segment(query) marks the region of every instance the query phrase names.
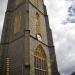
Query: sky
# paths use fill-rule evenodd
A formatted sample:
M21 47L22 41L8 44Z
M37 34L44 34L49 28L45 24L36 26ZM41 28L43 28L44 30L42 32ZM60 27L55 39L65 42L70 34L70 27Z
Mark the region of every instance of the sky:
M73 16L68 15L71 13L72 15L72 12L69 12L69 6L70 8L73 3L74 3L73 0L44 0L44 2L47 8L47 12L49 17L49 22L51 30L52 28L53 39L55 47L56 56L57 60L58 69L61 75L69 75L73 72L75 72L75 45L74 47L75 43L75 23L70 22L72 21L72 16L74 20L75 19L73 14ZM7 4L7 0L0 0L0 35L1 35L3 23L5 12Z
M47 11L49 16L49 20L50 26L52 30L54 43L55 47L56 54L58 65L59 72L61 72L61 75L69 75L73 72L75 71L75 45L74 47L75 43L75 23L68 22L66 19L69 17L72 18L67 14L69 14L68 9L72 4L73 2L70 0L45 0L45 3L47 7ZM65 24L62 22L67 21L67 23Z

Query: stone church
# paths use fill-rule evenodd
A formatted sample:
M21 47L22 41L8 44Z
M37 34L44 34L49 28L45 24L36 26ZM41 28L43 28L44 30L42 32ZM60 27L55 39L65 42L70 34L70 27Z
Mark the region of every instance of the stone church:
M46 7L43 0L8 0L7 10L6 11L5 16L3 29L2 34L1 40L0 57L0 75L60 75L58 71L57 66L55 52L53 42L52 33L50 27L49 29L49 24L47 12Z

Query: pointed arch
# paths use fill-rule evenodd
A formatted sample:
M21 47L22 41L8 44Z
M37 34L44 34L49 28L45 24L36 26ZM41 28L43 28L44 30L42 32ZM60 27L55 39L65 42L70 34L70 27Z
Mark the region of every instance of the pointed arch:
M48 73L47 60L46 55L41 45L38 45L34 52L34 66L35 74L33 75L48 75Z

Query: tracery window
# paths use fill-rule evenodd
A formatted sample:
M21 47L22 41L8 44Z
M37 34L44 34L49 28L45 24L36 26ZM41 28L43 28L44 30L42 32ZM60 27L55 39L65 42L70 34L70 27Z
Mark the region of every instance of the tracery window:
M40 33L40 17L38 13L36 13L36 32L39 33Z
M34 65L35 75L48 75L48 71L46 59L46 56L44 52L41 47L39 47L35 50L34 55Z
M21 14L20 13L16 13L14 20L14 33L16 33L20 31L20 26L21 18Z

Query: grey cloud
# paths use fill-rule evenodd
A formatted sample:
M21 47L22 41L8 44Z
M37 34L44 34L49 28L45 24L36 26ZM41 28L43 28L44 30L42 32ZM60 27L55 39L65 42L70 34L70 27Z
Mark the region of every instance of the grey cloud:
M59 69L61 73L64 73L67 74L67 73L71 73L72 72L75 71L75 66L74 66L75 65L74 63L75 63L75 58L74 57L75 57L75 54L74 53L75 53L75 46L74 45L75 45L75 38L74 37L75 37L75 34L74 33L75 33L75 30L72 29L72 32L70 31L71 29L70 30L67 30L66 28L61 31L61 30L55 30L56 33L54 33L54 34L56 37L54 37L54 40L57 40L55 41L56 54L58 59L57 59L58 60L58 66L59 66ZM66 29L66 30L65 29ZM73 32L73 33L72 33Z
M60 71L61 75L71 75L69 74L75 71L75 25L71 24L67 24L66 26L58 23L59 24L52 25L52 24L50 24L52 29L54 41L55 48L56 54L58 65L59 73ZM51 19L58 17L62 16L60 15L61 16L57 16L58 10L56 13L55 10L56 6L55 8L56 4L53 8L51 7L49 6L51 5L46 5L48 6L47 9L49 10L48 13L50 21L50 23L51 23ZM52 10L55 14L55 15L50 12L50 7ZM56 0L51 0L52 2ZM46 0L48 1L50 0ZM51 17L50 15L51 13Z

